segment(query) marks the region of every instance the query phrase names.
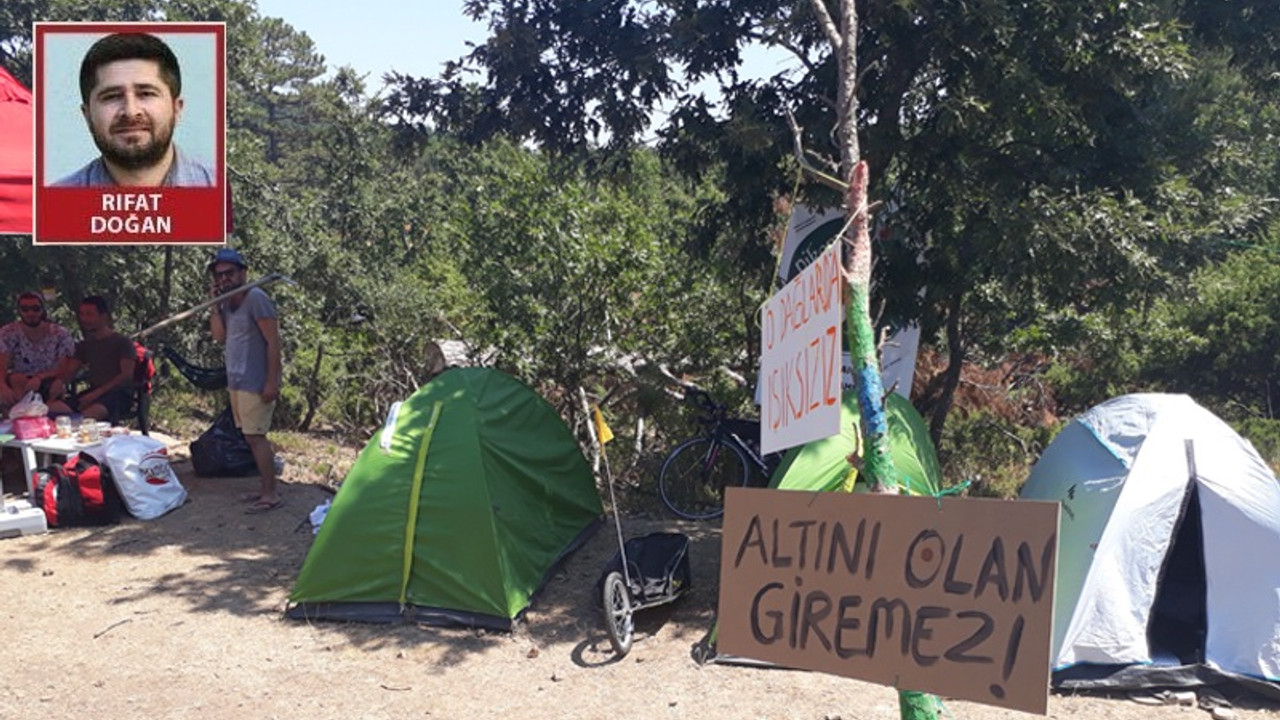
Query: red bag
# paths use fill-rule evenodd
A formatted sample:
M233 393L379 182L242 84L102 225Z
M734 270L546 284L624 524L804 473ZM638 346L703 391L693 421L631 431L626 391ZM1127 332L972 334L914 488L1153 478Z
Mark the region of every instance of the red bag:
M44 510L48 527L99 526L118 522L123 509L123 504L109 469L100 465L89 455L78 454L69 457L63 465L54 465L36 470L34 479L36 503Z
M152 381L156 373L156 368L150 351L134 340L134 346L136 363L134 373L134 384L149 394L152 390Z
M43 439L52 436L55 430L54 423L47 417L18 417L13 420L13 432L16 439L21 440Z

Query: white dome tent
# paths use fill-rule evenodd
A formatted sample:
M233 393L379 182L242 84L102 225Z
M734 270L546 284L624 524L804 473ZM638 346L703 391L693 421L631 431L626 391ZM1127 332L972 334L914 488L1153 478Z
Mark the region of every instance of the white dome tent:
M1184 395L1140 394L1118 397L1094 407L1064 428L1038 460L1020 496L1025 499L1058 501L1062 505L1053 644L1054 684L1060 687L1125 688L1191 686L1233 679L1269 696L1280 696L1280 483L1252 446L1219 418Z

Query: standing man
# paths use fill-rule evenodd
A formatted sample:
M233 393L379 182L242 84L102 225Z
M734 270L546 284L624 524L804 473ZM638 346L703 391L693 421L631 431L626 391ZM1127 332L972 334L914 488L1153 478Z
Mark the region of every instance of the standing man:
M267 437L276 401L279 396L282 364L276 308L262 288L255 287L236 294L214 306L210 319L211 332L216 341L225 345L225 360L232 413L252 452L260 477L260 491L244 494L241 499L252 503L246 512L253 515L280 508L284 502L278 490L273 447ZM212 279L211 293L217 296L245 285L247 264L236 250L224 247L218 251L208 266Z
M74 356L66 366L63 377L69 380L82 365L88 368L88 389L65 401L48 403L51 415L79 412L86 418L110 421L113 425L130 412L133 399L133 381L137 355L132 341L113 329L110 306L104 297L90 296L83 299L77 309L77 317L83 337L76 345Z
M19 320L0 327L0 408L8 408L30 391L37 391L46 403L63 396L64 386L61 376L75 349L71 334L63 327L49 321L42 295L27 291L18 297Z
M172 138L183 109L181 74L176 56L164 42L150 34L134 32L108 35L91 45L81 63L79 81L82 100L81 111L101 156L54 184L65 187L136 186L213 187L216 183L216 174L208 167L181 152Z

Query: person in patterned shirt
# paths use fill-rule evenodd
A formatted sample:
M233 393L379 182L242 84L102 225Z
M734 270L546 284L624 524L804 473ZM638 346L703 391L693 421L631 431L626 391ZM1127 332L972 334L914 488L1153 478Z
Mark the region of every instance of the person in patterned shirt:
M7 408L30 391L38 391L46 403L62 397L65 391L61 376L74 352L75 344L69 331L49 320L42 296L27 291L18 297L19 319L0 328L0 368L5 376L0 384L0 405Z

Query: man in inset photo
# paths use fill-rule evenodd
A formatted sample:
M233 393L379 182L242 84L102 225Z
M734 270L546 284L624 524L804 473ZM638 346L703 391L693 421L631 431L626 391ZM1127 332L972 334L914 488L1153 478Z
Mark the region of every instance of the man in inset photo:
M216 173L198 160L185 154L173 141L174 130L181 119L183 107L181 72L177 58L169 46L153 35L134 32L110 34L94 43L83 58L79 75L81 111L101 156L54 184L61 187L131 186L136 187L213 187L216 183Z

